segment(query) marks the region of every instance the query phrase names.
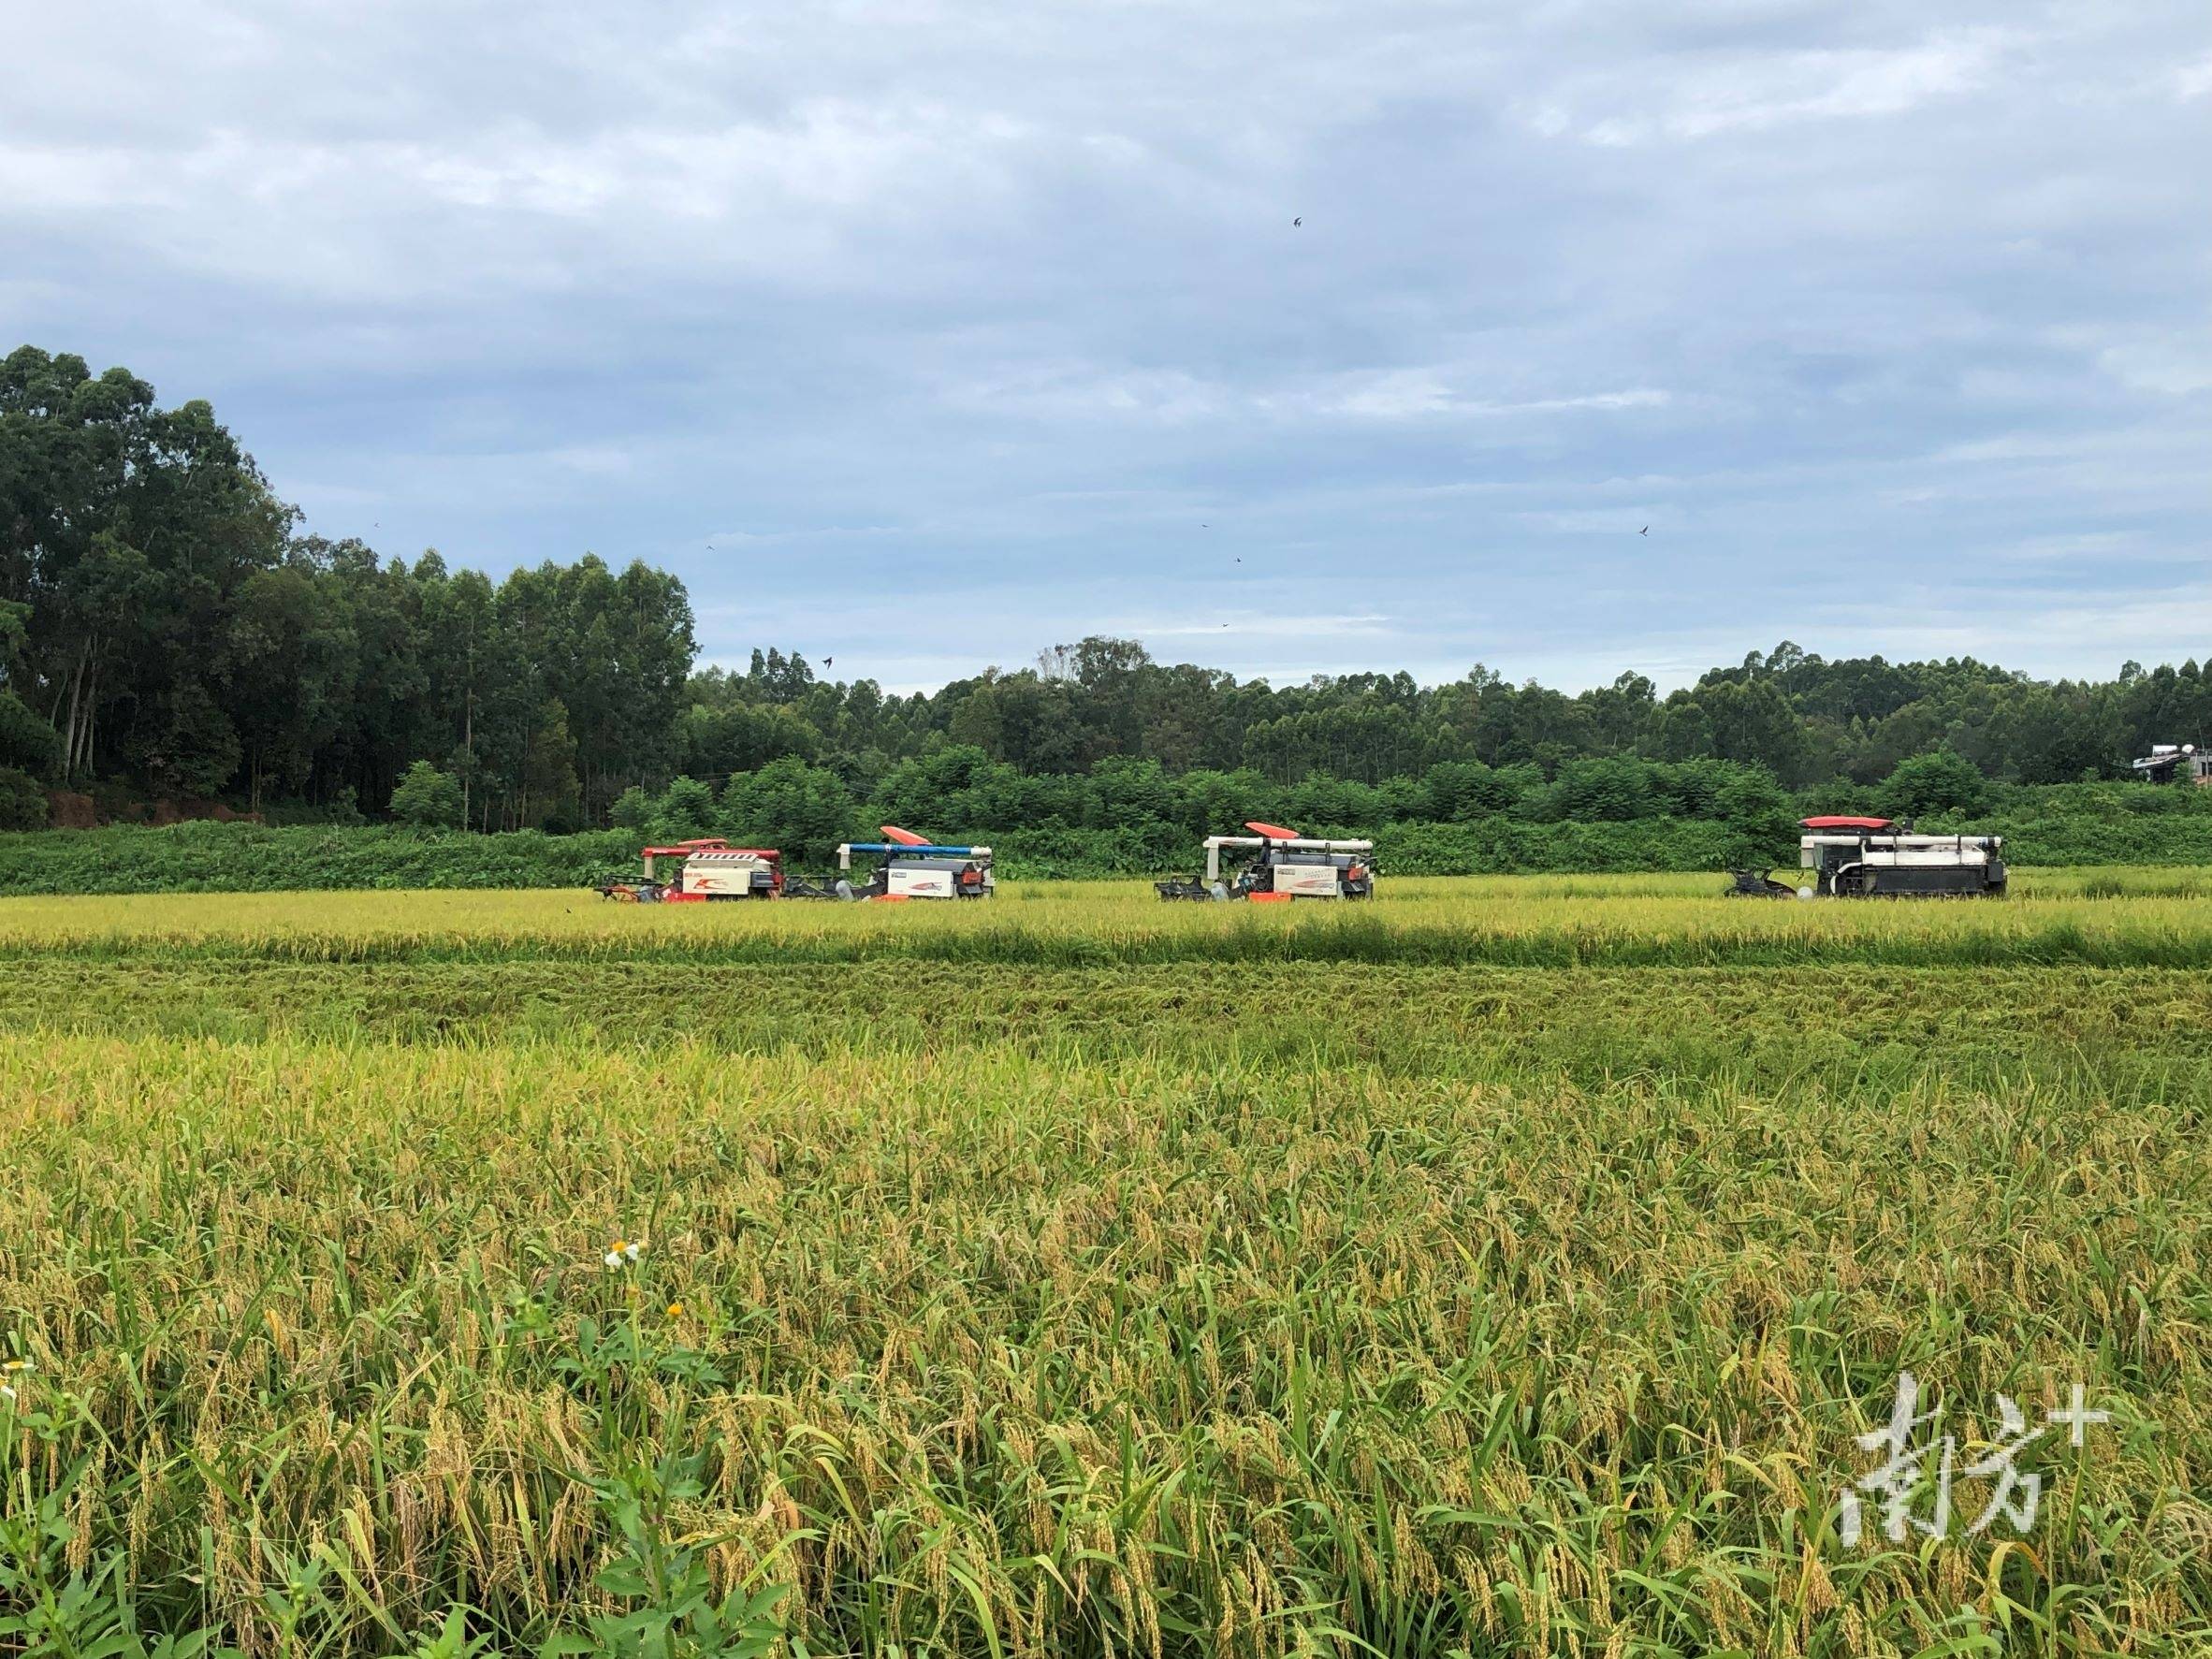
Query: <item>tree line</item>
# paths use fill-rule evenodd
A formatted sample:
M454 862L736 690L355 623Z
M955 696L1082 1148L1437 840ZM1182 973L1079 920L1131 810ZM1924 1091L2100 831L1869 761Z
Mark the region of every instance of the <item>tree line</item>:
M1929 755L1993 783L2050 784L2118 777L2148 743L2212 737L2212 685L2195 662L2147 671L2131 662L2110 681L2042 680L1975 661L1826 660L1786 642L1664 696L1640 674L1573 695L1476 665L1455 681L1423 686L1404 672L1318 676L1287 686L1153 658L1139 641L1094 636L916 694L820 677L799 651L756 650L744 669L697 665L692 614L681 581L638 562L618 572L595 557L516 570L499 582L427 552L411 561L310 533L204 400L162 409L150 385L118 367L95 376L80 357L22 347L0 363L0 826L44 821L47 787L88 793L112 817L154 794L225 801L274 821L396 816L488 829L592 827L656 815L676 779L697 780L725 822L756 792L803 790L850 806L902 798L917 766L990 766L993 778L1034 780L1024 808L1082 827L1144 778L1235 822L1255 797L1357 787L1370 806L1449 795L1470 778L1537 822L1561 798L1570 818L1615 819L1622 801L1669 801L1651 767L1755 767L1790 792L1870 790ZM1308 817L1359 822L1316 797Z
M598 817L625 785L674 771L694 647L689 599L679 580L636 562L618 573L595 558L516 570L499 583L438 556L385 560L360 541L310 535L204 400L161 409L149 384L119 368L93 376L81 358L24 347L0 362L0 760L21 802L24 777L123 801L142 793L235 800L242 808L380 814L408 764L427 760L457 779L473 828L576 827Z

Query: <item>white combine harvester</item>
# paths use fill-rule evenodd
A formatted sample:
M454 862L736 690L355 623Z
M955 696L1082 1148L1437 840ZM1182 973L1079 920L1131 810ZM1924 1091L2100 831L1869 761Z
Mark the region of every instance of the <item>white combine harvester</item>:
M836 896L859 899L968 899L992 897L996 891L992 849L986 846L938 844L897 825L880 825L885 841L875 843L848 843L838 846ZM881 861L854 885L853 855L878 855Z
M1366 898L1374 893L1373 842L1365 839L1324 839L1302 837L1294 830L1252 821L1244 825L1251 836L1210 836L1202 842L1207 858L1203 877L1177 878L1155 883L1164 900L1219 900L1286 901L1298 898ZM1258 851L1223 877L1223 850Z
M1757 871L1735 870L1735 895L1809 897L1820 896L2002 896L2008 873L2000 854L2003 838L1992 836L1915 834L1909 821L1900 826L1885 818L1826 815L1801 820L1800 867L1812 875L1810 882L1794 888Z

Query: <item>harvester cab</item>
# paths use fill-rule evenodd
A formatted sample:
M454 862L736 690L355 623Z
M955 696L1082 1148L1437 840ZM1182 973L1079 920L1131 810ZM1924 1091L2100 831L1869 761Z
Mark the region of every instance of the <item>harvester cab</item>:
M1297 898L1365 898L1373 895L1375 877L1372 841L1364 839L1323 839L1300 837L1294 830L1259 822L1247 822L1248 837L1215 836L1205 838L1206 864L1203 877L1177 878L1155 883L1159 895L1166 900L1221 900L1286 901ZM1230 850L1231 868L1225 877L1223 852Z
M1915 834L1909 820L1900 825L1882 817L1824 816L1801 820L1800 867L1812 872L1818 895L1840 896L2002 896L2008 873L2001 856L2001 837Z
M706 837L642 850L643 877L619 876L604 880L596 886L602 896L622 902L690 902L780 896L785 882L778 850L733 848L721 838ZM664 860L669 868L657 868Z
M963 899L990 897L996 895L990 847L941 845L895 825L880 825L881 843L844 843L837 848L839 875L836 889L838 896L859 899ZM858 881L853 880L853 854L873 855L880 860Z

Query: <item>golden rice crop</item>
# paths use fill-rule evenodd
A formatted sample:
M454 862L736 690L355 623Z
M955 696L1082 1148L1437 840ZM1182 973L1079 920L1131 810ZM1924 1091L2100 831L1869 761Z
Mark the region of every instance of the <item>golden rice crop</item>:
M1158 905L1142 887L1005 895L988 907L610 907L561 895L323 895L0 903L0 1357L24 1361L0 1407L0 1645L60 1653L192 1630L249 1654L409 1652L442 1627L503 1653L565 1637L601 1652L880 1653L2202 1653L2212 1641L2212 1174L2207 978L2179 955L2212 929L2187 894L2097 896L2079 883L1992 905L1739 905L1695 887L1579 880L1412 884L1355 916L1379 959L1257 949L1346 921ZM2002 1392L2039 1419L2079 1382L2112 1419L2082 1447L2038 1443L2044 1509L2033 1530L1843 1546L1839 1500L1906 1368L1942 1397L1968 1458L1982 1453ZM1389 942L1532 939L1533 966L1389 958ZM1960 967L1956 938L1977 930L2012 946ZM2055 928L2096 947L2038 960Z
M1394 880L1372 903L1269 907L1160 903L1142 881L1009 884L995 902L897 906L798 902L627 906L564 892L366 892L15 898L0 906L0 954L247 955L307 961L655 957L690 962L838 962L885 958L1061 966L1206 960L1360 960L1448 964L1681 966L1845 961L1910 965L2080 962L2092 965L2212 968L2212 914L2189 872L2131 872L2125 892L2088 894L2099 871L2024 872L2006 900L1806 902L1721 897L1721 878L1688 876Z

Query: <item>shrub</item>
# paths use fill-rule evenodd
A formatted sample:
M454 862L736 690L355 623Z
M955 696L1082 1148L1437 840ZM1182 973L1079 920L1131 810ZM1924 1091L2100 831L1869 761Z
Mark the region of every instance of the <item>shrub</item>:
M804 862L826 858L836 844L851 837L857 814L851 794L834 772L788 756L752 771L733 774L723 793L722 831L740 844L779 848L790 861Z
M716 806L712 790L707 784L688 777L677 777L656 802L648 828L657 840L675 842L708 837L715 833Z
M36 779L23 770L10 766L0 766L0 831L24 831L44 829L49 822L49 806L44 791Z
M391 810L397 819L420 828L458 826L462 814L462 793L458 779L423 760L416 760L410 765L392 793Z
M1972 763L1945 747L1902 760L1881 787L1885 811L1890 816L1916 818L1941 812L1972 812L1981 809L1989 795L1986 781Z
M43 776L51 774L58 762L61 744L58 733L11 691L0 689L0 767ZM40 823L44 822L42 802Z

